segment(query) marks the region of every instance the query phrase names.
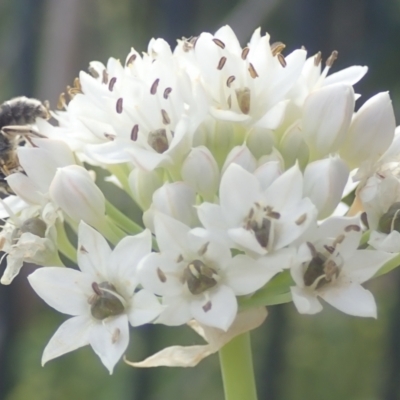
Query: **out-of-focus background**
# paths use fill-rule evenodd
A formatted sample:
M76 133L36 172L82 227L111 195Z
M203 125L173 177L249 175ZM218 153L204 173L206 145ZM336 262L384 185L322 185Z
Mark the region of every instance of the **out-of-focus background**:
M33 96L50 102L55 109L58 96L92 60L106 61L111 56L124 60L131 47L144 51L151 37L163 37L174 47L176 38L195 36L203 31L213 32L226 23L231 25L244 46L255 28L260 27L271 34L272 40L287 43L285 53L304 45L311 55L321 50L325 59L334 50L339 50L339 58L333 67L333 71L355 64L369 66L369 72L355 88L362 96L360 103L377 92L390 90L398 120L400 116L400 0L101 0L0 0L0 102L18 95ZM291 304L273 307L263 326L253 332L253 344L260 400L338 400L400 400L400 270L367 284L375 295L379 310L379 320L352 318L326 306L323 312L315 316L299 316ZM146 370L133 369L120 361L111 377L92 351L87 347L50 362L43 369L40 365L41 352L54 331L66 318L48 307L33 293L25 278L33 267L26 266L10 287L0 287L0 400L59 400L82 399L109 400L223 399L217 356L209 357L196 368L180 369L163 368ZM144 326L133 331L128 353L128 359L139 360L168 345L201 343L200 339L186 327L168 328L160 326Z

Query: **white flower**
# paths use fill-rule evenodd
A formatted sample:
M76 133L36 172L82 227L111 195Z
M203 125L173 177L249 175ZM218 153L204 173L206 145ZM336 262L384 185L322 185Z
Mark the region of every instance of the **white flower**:
M308 242L300 245L298 255L300 260L291 269L292 276L296 284L291 290L294 303L300 313L313 314L322 310L322 306L317 298L320 297L341 311L350 315L376 318L377 313L375 301L372 294L361 286L362 283L373 277L383 264L391 258L390 254L374 250L357 250L362 233L359 223L359 218L333 217L322 223L320 227L309 233Z
M297 165L276 178L277 165L275 161L262 165L263 174L252 174L235 164L230 165L221 179L220 192L220 205L204 203L198 207L199 218L205 228L211 232L213 236L225 241L229 246L248 251L254 254L263 255L274 250L281 249L289 245L304 233L315 222L316 214L316 208L308 198L303 198L303 177ZM271 173L267 173L269 169Z
M155 219L155 231L160 253L151 253L142 260L138 268L138 276L143 287L158 295L163 296L163 304L166 308L161 314L157 321L169 325L181 325L193 318L202 324L221 329L225 331L230 327L236 316L238 307L235 295L246 295L259 289L275 275L291 262L292 252L284 252L256 260L244 255L232 256L228 247L220 243L208 239L207 235L203 235L198 231L191 231L189 227L163 214L156 214Z
M296 50L286 57L286 66L282 65L282 55L278 56L271 48L268 34L261 36L259 28L255 31L247 47L242 49L232 29L228 26L223 26L213 36L209 33L202 33L198 38L193 48L196 68L198 72L198 77L201 81L209 98L211 115L218 119L243 123L247 124L251 122L265 128L273 129L278 126L283 115L282 111L286 103L281 103L300 75L305 59L305 50Z
M144 290L135 291L138 283L135 276L137 265L142 258L151 251L151 234L147 230L138 235L125 237L112 252L103 236L81 221L79 228L78 263L81 271L69 268L47 267L36 270L28 279L37 294L53 308L72 317L62 324L50 340L43 353L42 364L50 360L88 344L89 343L111 374L115 365L127 348L129 340L129 323L134 326L142 325L155 319L161 310L161 306L155 296Z

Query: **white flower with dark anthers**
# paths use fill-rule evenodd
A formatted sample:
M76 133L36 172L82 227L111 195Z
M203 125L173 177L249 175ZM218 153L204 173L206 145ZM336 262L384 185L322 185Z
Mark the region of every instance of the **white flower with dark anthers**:
M88 344L89 343L111 374L115 365L127 348L129 340L129 323L133 326L138 326L152 321L160 314L161 306L157 298L146 290L137 290L136 268L141 259L151 251L151 233L147 230L137 235L125 237L112 252L106 241L98 232L81 222L79 228L78 263L81 271L70 268L48 267L38 269L28 277L30 283L39 296L52 307L62 313L73 316L60 326L47 345L42 356L42 365L50 360Z
M158 167L176 163L189 151L191 142L190 132L194 130L207 112L204 108L197 105L201 91L195 90L185 71L180 69L166 41L160 39L151 41L148 54L141 56L134 50L129 54L124 68L116 59L110 59L107 68L96 62L91 70L93 76L83 72L80 73L79 93L77 93L66 107L66 112L55 114L61 127L47 130L49 135L53 135L60 129L73 148L84 153L96 162L107 164L131 162L137 167L150 171ZM78 126L83 126L84 135L80 146L75 142L80 139L76 134Z
M263 172L260 174L256 171L252 174L236 164L232 164L228 167L221 180L220 191L220 204L203 203L198 208L199 218L205 228L215 237L226 242L228 246L251 252L251 254L263 255L275 250L279 250L289 245L301 236L316 220L317 210L308 198L303 198L303 176L297 165L277 177L277 162L270 162L261 166Z
M193 49L194 57L190 55L190 66L198 71L197 77L201 82L209 98L209 108L211 115L218 119L237 122L245 124L254 123L265 128L275 129L281 121L285 105L285 96L293 86L300 75L305 61L306 51L297 49L285 58L281 54L284 44L270 45L268 34L261 36L259 28L255 31L247 47L242 49L232 29L228 26L224 26L213 35L209 33L203 33L193 42L181 42L182 51L178 54L185 55L184 47L191 46L186 53ZM192 79L197 75L192 71Z
M56 231L54 225L47 225L39 215L37 207L28 207L21 211L19 215L11 215L10 218L3 227L0 236L0 244L1 250L7 258L7 266L1 278L1 283L5 285L10 284L17 275L25 262L33 263L39 265L49 265L59 258L56 246Z
M376 318L377 314L375 301L372 294L360 285L371 278L392 256L387 253L374 250L357 250L362 234L359 218L333 217L323 222L320 227L309 233L307 242L300 245L298 252L299 261L291 268L291 273L296 285L291 290L294 303L300 313L309 314L314 314L322 310L322 306L318 299L320 297L339 310L350 315Z
M143 287L162 297L165 308L156 322L168 325L181 325L193 318L202 324L226 331L235 319L238 308L236 296L251 294L260 288L285 267L289 267L294 255L290 250L279 252L255 260L243 254L232 257L230 250L227 246L218 242L211 240L198 229L196 233L187 226L163 214L156 214L155 219L155 233L160 252L150 254L141 261L138 267L138 277Z

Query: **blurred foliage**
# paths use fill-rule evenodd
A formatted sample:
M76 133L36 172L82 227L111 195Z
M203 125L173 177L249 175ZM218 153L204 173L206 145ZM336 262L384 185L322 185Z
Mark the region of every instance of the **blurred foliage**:
M260 399L281 400L331 400L342 399L359 400L382 399L394 399L386 389L389 376L400 362L393 350L398 320L400 274L396 271L369 283L379 306L379 320L352 318L328 307L317 316L299 316L291 304L272 308L265 324L253 333L253 345ZM208 357L197 368L139 370L126 366L121 360L111 378L89 346L40 367L41 354L49 338L65 318L47 307L22 281L26 277L20 276L10 288L0 288L0 400L25 400L114 399L129 400L202 399L217 400L223 397L217 356ZM357 87L364 99L382 90L390 90L397 115L400 111L400 45L400 1L369 0L349 2L345 0L280 0L264 18L262 29L270 32L273 41L281 40L288 45L287 52L304 44L312 55L321 49L325 59L333 49L339 50L339 58L333 70L356 64L369 65L369 73ZM71 82L80 69L86 69L91 60L107 61L110 56L123 60L131 47L145 51L150 37L164 37L173 47L175 38L216 30L222 21L228 21L233 10L241 2L234 0L80 0L74 26L75 44L73 55L58 85L62 87ZM39 65L46 52L43 35L56 0L1 0L0 5L0 100L41 89L39 82L46 82ZM161 326L146 326L133 330L127 357L131 360L139 360L169 345L201 343L201 339L187 328L169 328ZM114 203L123 209L129 202L119 196ZM136 213L131 207L127 212ZM249 9L254 1L248 1ZM249 38L241 38L243 44Z

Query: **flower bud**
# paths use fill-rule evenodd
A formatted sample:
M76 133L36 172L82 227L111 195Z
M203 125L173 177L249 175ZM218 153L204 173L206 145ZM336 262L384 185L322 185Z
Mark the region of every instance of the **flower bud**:
M309 149L304 139L303 134L297 122L288 128L284 134L281 141L280 146L280 150L285 162L286 169L292 166L298 161L300 166L304 168L307 164L309 157Z
M263 128L257 126L252 128L248 135L246 140L246 144L254 156L258 159L264 155L271 153L274 145L274 136L273 131Z
M315 159L326 155L337 150L345 140L347 131L353 114L355 99L353 88L349 85L343 84L333 84L312 92L306 99L303 107L302 130L305 139L310 148L312 158Z
M143 219L145 226L154 232L154 216L158 211L180 221L189 226L194 226L197 220L195 206L194 208L196 195L194 190L184 182L175 182L165 184L154 192L152 205L143 215Z
M218 165L211 152L205 146L198 146L200 147L193 148L183 163L181 173L184 182L190 186L197 192L206 199L212 200L218 189L220 175Z
M395 129L395 118L391 100L389 95L386 91L385 93L379 93L367 101L358 111L355 115L350 126L348 134L346 136L346 140L340 151L341 156L347 161L351 168L358 167L364 161L368 159L376 160L388 149L393 140Z
M72 165L57 170L56 174L50 186L49 193L52 200L72 219L78 222L82 220L95 227L100 225L104 222L105 214L105 199L103 194L94 182L89 172L80 166Z
M256 169L257 165L257 161L246 145L238 146L233 148L227 156L224 164L222 170L222 175L226 170L230 164L234 163L239 165L247 171L252 172Z
M136 168L129 174L129 184L131 191L133 197L136 203L140 206L142 210L147 210L150 206L152 201L152 197L155 191L163 185L163 181L159 174L156 170L150 171L146 171L140 168Z
M348 180L349 172L347 165L338 157L331 157L331 158L315 161L308 165L304 173L304 195L310 198L319 211L318 218L320 219L328 217L335 209L341 200L345 186Z

